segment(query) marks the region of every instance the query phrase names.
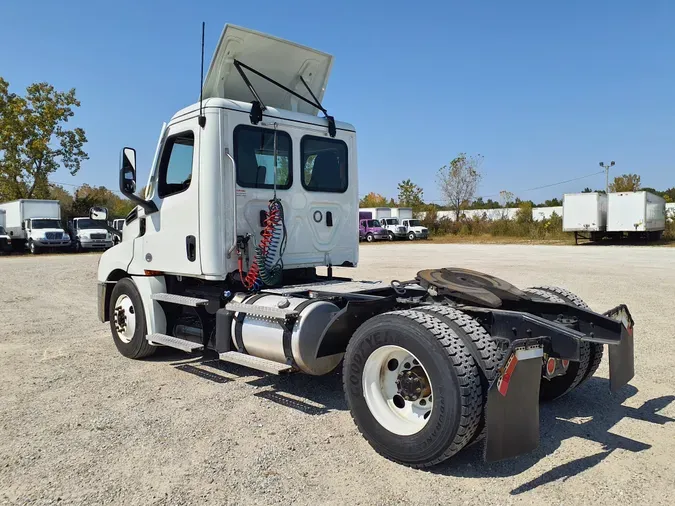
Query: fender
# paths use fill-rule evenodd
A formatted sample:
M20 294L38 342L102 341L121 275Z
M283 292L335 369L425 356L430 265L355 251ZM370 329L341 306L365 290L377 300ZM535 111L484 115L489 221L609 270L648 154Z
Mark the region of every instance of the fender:
M166 334L166 319L165 314L159 302L152 299L152 295L156 293L166 293L166 284L164 276L130 276L135 284L144 303L144 311L146 319L147 333L151 334L155 333Z

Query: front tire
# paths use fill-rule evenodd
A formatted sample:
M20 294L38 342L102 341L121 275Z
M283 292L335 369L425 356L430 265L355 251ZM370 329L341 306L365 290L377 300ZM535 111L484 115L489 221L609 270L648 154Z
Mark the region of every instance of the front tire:
M35 244L33 240L30 240L29 245L29 252L33 255L35 255L39 253L38 248Z
M372 233L368 233L366 236L366 241L370 243L372 243L374 241L374 237Z
M395 240L395 235L391 232L389 232L388 236L388 240L392 242Z
M408 234L408 238L410 241L414 241L416 238L415 234L413 233L415 232L411 232Z
M127 358L138 359L152 355L157 348L149 344L146 339L147 331L143 302L133 281L129 278L124 278L117 282L111 293L109 316L111 330L114 342L119 352Z
M378 453L391 460L416 468L429 467L449 458L461 450L474 436L481 422L483 394L480 375L474 360L460 338L445 324L433 315L414 310L389 312L373 317L361 326L350 340L344 359L343 381L346 396L352 417L362 435Z

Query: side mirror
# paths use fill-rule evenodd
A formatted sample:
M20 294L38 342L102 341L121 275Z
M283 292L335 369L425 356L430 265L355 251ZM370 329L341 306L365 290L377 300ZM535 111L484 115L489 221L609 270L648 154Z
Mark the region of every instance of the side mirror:
M24 230L26 229L26 222L22 222L21 225L21 229Z
M106 208L100 207L92 207L90 210L90 219L94 220L95 221L107 221L107 216L108 212Z
M132 148L126 147L122 149L120 168L120 191L126 195L135 193L136 185L136 151Z

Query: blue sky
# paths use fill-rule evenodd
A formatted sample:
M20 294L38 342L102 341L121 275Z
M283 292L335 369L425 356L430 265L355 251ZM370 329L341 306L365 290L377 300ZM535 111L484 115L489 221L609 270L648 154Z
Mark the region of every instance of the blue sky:
M140 181L147 175L162 121L198 98L200 22L207 21L206 67L225 23L235 23L333 53L335 61L324 104L332 115L357 126L361 194L372 191L395 197L397 182L408 177L424 188L426 200L440 200L435 179L437 170L460 152L485 155L480 195L490 196L504 189L537 201L589 187L603 188L604 175L534 191L521 191L597 172L599 161L617 160L614 173L633 172L641 174L643 185L659 188L675 187L675 1L545 1L331 2L115 1L4 1L0 18L0 73L17 93L35 81L48 81L60 89L75 87L82 104L72 122L87 131L89 159L75 178L61 170L51 179L68 184L90 183L116 189L119 149L127 144L138 149Z

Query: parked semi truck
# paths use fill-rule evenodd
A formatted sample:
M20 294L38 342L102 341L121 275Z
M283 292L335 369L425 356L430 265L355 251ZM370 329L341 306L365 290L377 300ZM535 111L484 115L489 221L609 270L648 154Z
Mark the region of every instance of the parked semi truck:
M635 192L620 192L608 194L607 213L607 232L613 237L643 238L649 240L657 240L661 238L666 225L666 204L664 198L646 191L639 191Z
M356 132L352 125L335 120L321 105L333 57L319 51L239 27L225 27L203 85L203 100L176 113L161 131L144 198L137 197L136 151L128 146L121 150L120 191L138 205L126 220L122 242L102 255L98 269L98 308L100 320L109 323L114 343L122 355L136 360L149 356L160 346L210 355L220 360L274 374L328 375L343 363L344 391L354 422L370 445L386 458L414 467L427 467L443 461L473 442L483 441L487 461L509 458L535 449L539 439L539 402L569 393L594 374L608 345L610 385L616 391L633 377L633 321L625 304L600 314L591 310L576 296L561 288L542 287L523 290L492 276L459 268L423 269L412 278L389 282L357 280L334 275L333 268L357 266L360 246L353 228L358 219ZM92 209L91 218L106 219L105 210ZM274 175L261 179L260 166Z
M61 210L59 201L51 200L22 199L15 201L0 204L0 209L5 211L5 228L12 240L13 249L19 251L27 249L33 254L46 250L62 250L70 247L70 237L63 229L61 223Z
M94 220L89 217L76 217L69 221L68 226L73 241L73 245L76 252L88 250L105 250L113 247L113 234L107 229L107 225L101 223L97 220Z

